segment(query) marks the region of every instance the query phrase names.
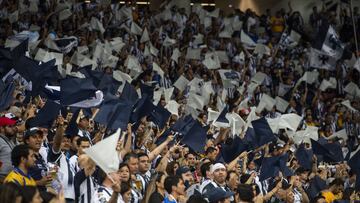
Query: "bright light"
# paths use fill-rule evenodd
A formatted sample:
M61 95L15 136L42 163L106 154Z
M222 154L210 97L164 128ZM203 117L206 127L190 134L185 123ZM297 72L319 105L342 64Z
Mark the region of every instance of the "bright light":
M136 4L141 5L149 5L150 3L150 1L144 2L146 1L137 1ZM214 3L202 3L199 5L204 6L210 6L214 7L217 5ZM85 3L91 3L91 0L85 0ZM121 1L118 3L122 4L125 4L125 1ZM193 4L195 3L190 3L191 6L195 5ZM230 9L232 6L233 5L229 5Z

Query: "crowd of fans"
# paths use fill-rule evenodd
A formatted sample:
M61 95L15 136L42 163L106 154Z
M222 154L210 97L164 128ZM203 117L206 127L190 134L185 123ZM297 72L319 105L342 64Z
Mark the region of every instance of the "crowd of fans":
M134 0L121 5L118 1L2 0L0 4L0 157L0 202L68 202L168 203L293 202L360 202L360 182L357 178L360 168L359 138L360 134L360 80L357 48L354 33L358 34L360 14L357 7L352 9L345 3L329 9L318 1L306 23L301 13L290 7L276 11L269 8L262 16L250 10L243 11L236 9L228 16L218 9L192 5L190 12L166 0L153 11L147 6L139 7ZM329 31L323 27L332 27L337 32L342 45L342 55L330 66L312 66L312 50L320 37ZM113 167L103 149L98 151L102 162L92 157L88 150L97 146L115 133L117 127L122 129L116 147L119 164L114 171L108 172L103 166ZM97 93L101 90L100 102L95 105L86 102L80 107L73 104L86 99L89 91L93 92L91 99L96 97L91 86L96 86ZM65 83L69 81L88 81L92 83ZM291 33L297 33L299 40L291 39ZM34 61L41 69L30 69ZM59 77L55 78L51 69L56 70Z

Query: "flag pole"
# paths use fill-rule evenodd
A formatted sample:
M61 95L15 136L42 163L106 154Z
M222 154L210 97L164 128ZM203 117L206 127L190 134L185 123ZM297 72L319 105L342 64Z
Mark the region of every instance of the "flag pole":
M358 51L359 53L357 38L356 27L354 19L353 8L353 0L350 0L350 10L352 19L353 27L354 37L355 41L356 51L355 57L358 58Z

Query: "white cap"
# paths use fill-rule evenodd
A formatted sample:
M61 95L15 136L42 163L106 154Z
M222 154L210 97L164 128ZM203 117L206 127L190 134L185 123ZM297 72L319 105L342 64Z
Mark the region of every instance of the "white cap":
M220 163L216 163L216 164L211 165L210 169L210 173L214 173L216 170L221 169L225 169L226 171L226 168L224 164Z

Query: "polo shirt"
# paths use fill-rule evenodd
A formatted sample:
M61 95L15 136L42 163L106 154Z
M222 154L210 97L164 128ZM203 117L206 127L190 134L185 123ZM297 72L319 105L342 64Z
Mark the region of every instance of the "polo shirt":
M12 182L20 186L36 186L36 183L34 179L28 174L26 174L18 168L16 168L10 172L6 177L4 181L5 183Z

